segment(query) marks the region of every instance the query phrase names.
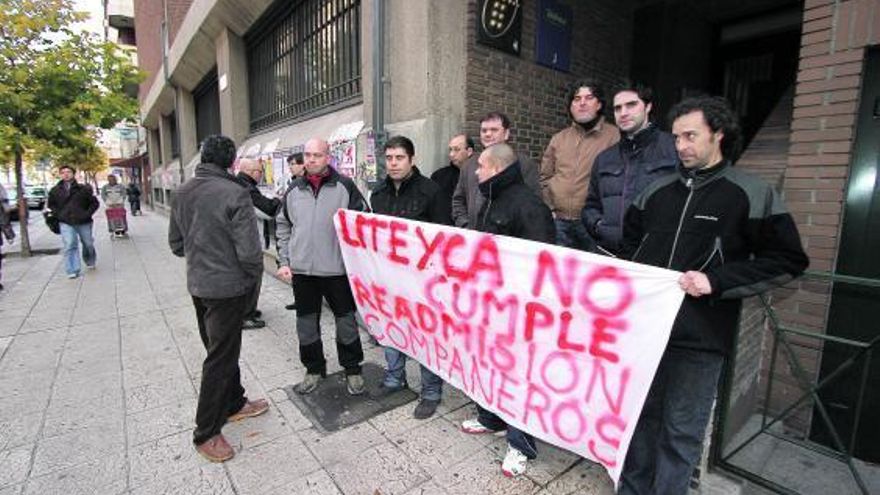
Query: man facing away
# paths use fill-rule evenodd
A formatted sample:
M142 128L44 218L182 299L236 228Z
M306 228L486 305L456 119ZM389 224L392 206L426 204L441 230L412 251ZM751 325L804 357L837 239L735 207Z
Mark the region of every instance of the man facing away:
M126 188L126 193L130 206L131 211L133 216L137 216L141 213L140 206L140 201L141 191L135 180L132 180L127 189Z
M532 194L524 183L514 150L506 143L491 145L479 155L480 167L477 172L480 192L485 198L474 227L478 231L536 241L551 244L555 242L556 234L551 212L538 195ZM536 445L533 437L527 433L508 425L497 415L477 406L477 418L465 420L461 425L462 432L473 434L485 434L506 430L508 449L502 464L503 475L514 477L525 472L528 459L534 459L537 455Z
M458 227L474 229L477 222L477 216L485 200L479 190L476 172L479 167L478 158L476 154L466 161L452 198L452 216L454 225ZM511 122L507 116L499 112L490 112L481 119L480 126L480 139L484 149L499 143L507 143L510 137ZM518 153L517 158L522 178L532 193L540 197L541 188L538 176L538 168L534 161L525 153Z
M280 209L281 203L278 198L269 198L262 194L258 187L263 175L262 165L256 159L244 158L239 161L239 172L236 176L237 181L246 188L251 199L254 207L269 218L274 219ZM242 325L242 329L258 329L266 326L265 321L261 319L262 313L258 308L258 304L261 288L262 277L259 277L247 305L244 319Z
M672 135L659 129L650 119L653 102L653 93L650 87L626 83L618 86L613 92L613 109L616 123L624 138L599 154L594 163L582 216L583 223L597 246L597 251L616 255L619 250L623 227L623 215L636 196L656 179L675 172L679 161Z
M733 351L742 299L785 283L800 275L808 264L796 226L776 191L765 181L734 168L740 129L735 116L722 98L700 97L682 101L671 110L672 131L680 162L677 174L665 176L649 185L626 212L622 256L633 261L683 272L678 283L686 294L672 328L671 336L654 378L632 438L620 481L619 494L685 495L702 447L702 442L726 358Z
M59 170L61 180L50 190L48 200L48 208L53 211L60 224L60 232L64 247L65 270L69 279L77 278L81 272L79 243L82 243L82 258L88 268L93 269L96 265L96 253L93 236L93 222L92 217L99 207L99 203L89 184L79 184L75 178L76 169L69 165L62 165Z
M576 81L567 92L567 104L572 121L570 125L553 136L543 154L540 171L540 177L544 201L553 212L556 227L557 244L582 250L591 250L594 246L581 221L581 215L594 162L598 154L617 142L620 137L618 129L606 121L603 115L605 108L605 93L602 86L592 81Z
M450 225L451 221L448 205L439 186L430 179L422 175L413 162L415 151L411 140L403 136L395 136L388 140L384 147L387 173L386 179L376 187L371 197L373 212L420 221ZM414 418L419 419L426 419L434 414L441 400L442 386L442 379L422 365L420 369L421 375L421 389L420 400L414 411ZM406 355L394 348L386 347L384 351L387 367L380 394L385 395L407 388L405 364Z
M252 203L247 192L228 171L235 158L235 146L230 138L215 135L207 137L202 144L201 162L196 168L194 177L179 187L172 206L168 239L171 250L177 256L186 258L188 290L192 296L201 339L207 351L202 370L193 441L197 451L211 462L222 462L232 458L235 453L220 431L225 423L259 415L268 410L268 402L263 399L249 402L240 381L239 357L241 346L241 324L250 295L262 272L262 255Z
M430 178L440 187L442 199L447 206L450 218L452 214L452 197L459 180L461 169L474 153L474 143L472 139L465 134L458 134L451 139L448 144L448 150L449 164L435 171Z
M304 153L306 175L295 180L287 194L282 209L277 218L277 236L280 266L276 274L285 281L292 281L297 307L296 329L299 341L300 358L307 371L305 379L294 387L295 393L306 394L313 392L326 374L326 364L321 337L320 320L323 299L327 300L335 319L337 357L345 372L348 394L359 395L365 391L361 370L363 352L355 317L356 306L348 281L333 220L338 209L342 208L360 211L369 211L367 203L351 179L339 174L330 166L329 144L324 140L315 138L306 143Z

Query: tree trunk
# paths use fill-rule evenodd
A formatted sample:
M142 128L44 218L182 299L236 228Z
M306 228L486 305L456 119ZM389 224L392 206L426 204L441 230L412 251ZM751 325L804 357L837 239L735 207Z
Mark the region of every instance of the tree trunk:
M17 195L17 202L19 217L21 252L21 257L30 257L32 253L30 244L28 228L28 210L27 203L24 192L23 175L23 151L18 147L16 147L15 154L15 175Z

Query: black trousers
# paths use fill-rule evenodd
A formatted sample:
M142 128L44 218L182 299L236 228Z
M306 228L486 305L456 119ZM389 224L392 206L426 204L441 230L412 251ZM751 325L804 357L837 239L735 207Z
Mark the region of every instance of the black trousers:
M202 375L196 417L196 427L193 438L194 444L199 445L219 434L229 415L233 414L242 408L247 400L240 379L239 358L242 338L241 325L249 293L231 298L215 299L192 297L195 309L201 339L207 351L207 355L203 363Z
M258 308L258 303L260 295L262 282L262 275L258 278L254 287L250 293L249 292L247 303L245 308L244 317L247 318L251 318L255 317L254 314Z
M297 305L297 330L301 361L310 374L326 374L326 362L323 351L320 327L320 317L323 299L326 299L335 317L337 357L340 365L344 368L347 375L356 375L361 373L361 365L364 356L355 318L356 307L346 275L325 277L293 274L293 289Z

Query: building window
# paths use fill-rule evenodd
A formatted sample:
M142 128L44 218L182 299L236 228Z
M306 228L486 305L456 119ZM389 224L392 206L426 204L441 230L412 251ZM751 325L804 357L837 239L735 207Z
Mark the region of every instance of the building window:
M221 134L221 120L219 106L219 93L217 72L215 68L205 76L193 91L193 96L195 104L196 126L196 134L197 142L200 145L207 136Z
M250 126L252 132L332 109L338 105L360 100L361 91L360 16L360 0L281 0L253 27L245 39L247 48L251 120Z
M178 124L176 112L172 112L167 118L169 127L171 154L172 159L180 158L180 142L178 130Z

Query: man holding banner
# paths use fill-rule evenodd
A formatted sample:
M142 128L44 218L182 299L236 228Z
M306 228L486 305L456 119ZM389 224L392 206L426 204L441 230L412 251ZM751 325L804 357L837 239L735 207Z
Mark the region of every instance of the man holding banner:
M786 283L801 274L808 264L795 223L774 189L762 180L733 168L738 150L740 131L736 117L722 98L698 97L679 102L670 113L677 152L680 159L679 173L660 178L643 191L626 213L622 256L633 261L680 271L679 286L686 293L630 443L621 478L619 494L685 495L698 458L727 354L732 353L743 298Z
M485 198L477 219L476 230L552 244L557 239L551 211L538 196L530 193L523 180L516 153L508 144L501 143L490 146L482 152L478 159L479 166L477 173L480 194ZM502 466L502 472L509 477L519 476L525 471L528 459L534 459L537 455L535 440L531 435L508 424L497 415L477 405L477 418L464 421L461 426L463 432L473 434L492 433L506 429L508 448Z
M374 191L371 197L371 202L375 213L446 225L452 224L449 209L439 186L432 180L422 175L413 162L415 151L411 140L403 136L396 136L389 139L384 146L386 162L387 177ZM420 400L414 411L414 418L419 419L427 419L435 413L441 399L443 380L423 365L420 366L421 384ZM388 394L407 388L405 364L407 355L392 347L385 347L384 351L387 367L380 394Z

